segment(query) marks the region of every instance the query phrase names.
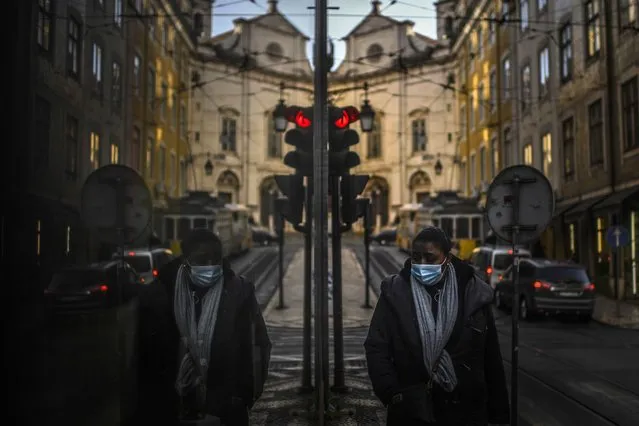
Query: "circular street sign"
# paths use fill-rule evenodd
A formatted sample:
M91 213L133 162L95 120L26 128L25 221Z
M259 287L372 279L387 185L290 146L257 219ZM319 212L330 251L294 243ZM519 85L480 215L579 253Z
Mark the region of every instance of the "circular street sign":
M519 165L509 167L501 171L495 178L488 189L486 207L486 217L489 225L497 236L509 243L514 243L512 226L516 223L521 227L517 237L516 244L526 244L537 239L551 222L554 213L555 201L552 187L548 179L537 169L530 166ZM518 218L514 217L514 202L518 202L519 211ZM519 180L519 196L515 192L515 180Z
M121 165L112 164L97 169L88 176L82 188L81 197L81 204L82 218L86 226L95 232L101 241L116 244L128 244L134 241L139 241L152 232L150 225L152 210L151 194L142 177L134 169ZM120 219L122 223L118 223Z

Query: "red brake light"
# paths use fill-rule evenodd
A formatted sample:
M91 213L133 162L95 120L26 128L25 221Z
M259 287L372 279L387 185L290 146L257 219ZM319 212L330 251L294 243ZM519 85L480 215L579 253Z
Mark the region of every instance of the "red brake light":
M584 290L587 291L594 291L595 289L595 284L593 283L588 283L584 285Z
M551 285L549 283L542 281L536 281L532 284L535 289L539 289L543 288L546 289L550 289Z
M100 285L99 290L102 292L104 292L108 291L108 286L103 284L104 285Z
M341 129L346 128L350 123L350 117L347 111L343 109L342 114L343 115L334 122L335 126Z
M304 115L302 111L298 111L295 116L295 122L298 127L303 128L307 128L311 126L311 120Z
M511 249L509 249L508 252L509 255L512 255L513 254L513 250Z
M128 256L135 256L135 252L128 252Z
M157 277L158 275L158 270L154 269L152 271L153 276Z
M486 272L489 276L490 275L493 273L493 268L489 266L490 267L487 267Z

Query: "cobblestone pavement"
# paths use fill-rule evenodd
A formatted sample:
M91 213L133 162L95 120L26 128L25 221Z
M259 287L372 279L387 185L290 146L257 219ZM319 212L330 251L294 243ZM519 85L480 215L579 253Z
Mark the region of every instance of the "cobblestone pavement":
M315 425L315 420L306 413L313 411L312 395L300 395L298 391L302 374L303 264L303 250L299 250L293 257L286 272L284 283L286 310L276 310L279 294L275 294L271 302L264 312L273 346L269 375L262 398L254 406L251 416L251 425L277 425L288 426ZM328 425L361 425L372 426L385 424L385 410L372 392L366 368L363 344L373 310L361 307L364 297L363 288L364 284L363 271L352 250L342 248L344 331L344 354L346 370L346 384L351 391L345 395L333 395L331 403L341 415L333 417ZM332 367L333 352L332 323L329 332L331 344L329 352ZM371 293L371 303L374 307L377 298ZM332 379L333 372L331 367L330 374ZM331 305L328 312L332 312Z

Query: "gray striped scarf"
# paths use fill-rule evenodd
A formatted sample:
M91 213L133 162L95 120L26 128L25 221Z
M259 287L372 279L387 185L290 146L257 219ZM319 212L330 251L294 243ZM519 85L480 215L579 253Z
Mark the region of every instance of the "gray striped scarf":
M194 299L190 285L188 269L183 265L178 270L175 289L174 304L174 311L177 325L183 344L187 349L181 361L176 382L176 388L179 395L183 396L198 385L201 390L205 390L212 343L224 281L222 276L204 295L201 302L202 308L198 322L196 318Z
M434 382L441 386L445 391L450 392L457 386L457 379L452 360L448 352L444 349L452 333L456 321L458 310L458 289L456 276L453 266L449 263L444 269L444 285L439 298L437 317L437 321L433 318L432 307L432 299L426 288L411 276L411 287L416 310L423 353L424 363L428 373ZM439 362L436 367L435 364L439 357Z

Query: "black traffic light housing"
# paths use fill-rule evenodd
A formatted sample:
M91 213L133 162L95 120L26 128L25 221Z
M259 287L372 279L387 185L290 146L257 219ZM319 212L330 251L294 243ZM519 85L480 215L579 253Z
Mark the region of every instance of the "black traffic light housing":
M363 192L369 180L369 175L348 175L342 177L340 184L341 196L342 200L341 207L341 213L342 221L346 224L352 224L364 215L365 211L362 203L360 203L357 197Z
M358 154L349 150L351 146L353 146L359 143L359 134L354 130L349 128L349 125L359 120L359 112L356 108L351 106L343 108L331 106L329 109L329 176L343 176L349 174L350 169L360 164L360 159Z
M285 142L295 148L295 150L288 152L285 156L283 161L286 165L295 169L295 173L304 176L312 176L313 172L313 140L312 117L312 108L303 108L295 106L287 107L286 116L288 121L295 123L296 127L287 131L285 135Z
M304 200L305 194L305 189L303 183L303 176L298 174L294 174L292 175L275 175L274 177L277 185L282 193L286 198L286 200L278 200L278 208L280 212L288 222L295 226L302 222Z

